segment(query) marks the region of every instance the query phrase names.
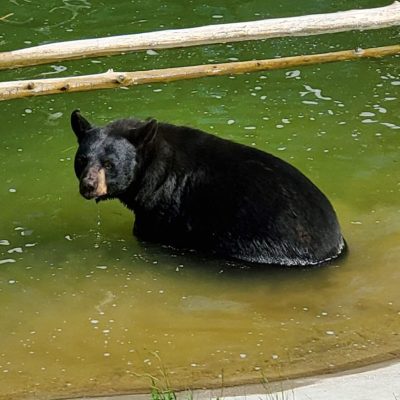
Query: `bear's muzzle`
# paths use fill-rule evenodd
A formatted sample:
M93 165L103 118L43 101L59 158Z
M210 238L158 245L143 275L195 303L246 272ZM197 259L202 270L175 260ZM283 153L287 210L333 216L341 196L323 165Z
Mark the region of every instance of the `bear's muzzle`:
M107 186L105 172L104 168L98 169L92 166L87 172L84 177L80 181L80 193L84 198L89 199L98 198L107 195Z

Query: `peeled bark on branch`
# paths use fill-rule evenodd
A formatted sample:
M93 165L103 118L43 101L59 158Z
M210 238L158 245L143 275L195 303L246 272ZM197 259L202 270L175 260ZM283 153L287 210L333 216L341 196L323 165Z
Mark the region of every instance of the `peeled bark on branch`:
M208 44L244 41L290 36L304 36L347 31L375 29L400 25L400 4L397 0L391 5L379 8L355 10L324 14L319 14L285 18L270 19L258 21L213 25L186 29L168 30L95 39L89 39L55 43L23 49L0 53L0 69L13 68L25 66L49 63L80 58L106 56L133 51L151 49L178 48Z
M105 73L90 75L71 77L5 82L0 83L0 101L18 98L61 93L85 91L154 83L161 83L211 76L232 75L250 72L289 68L320 63L349 60L354 60L362 58L376 58L393 55L400 54L400 45L393 45L384 47L350 50L311 55L289 57L274 59L249 61L181 67L145 71L127 72L115 72L111 70Z

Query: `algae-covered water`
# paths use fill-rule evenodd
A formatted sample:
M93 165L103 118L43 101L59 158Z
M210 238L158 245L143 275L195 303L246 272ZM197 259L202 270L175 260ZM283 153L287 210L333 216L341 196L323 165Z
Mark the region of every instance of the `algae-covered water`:
M150 375L161 378L165 370L174 389L238 383L339 369L400 354L400 178L399 57L345 62L231 77L211 78L122 89L23 99L0 103L0 399L50 398L147 390L151 383ZM81 199L72 166L76 143L69 126L69 113L76 108L98 125L123 116L154 117L162 121L190 125L233 140L271 152L296 165L324 191L335 207L351 252L331 266L308 269L280 269L263 266L253 269L140 242L132 235L133 215L116 201L97 204ZM46 1L8 0L1 3L0 15L14 14L0 22L0 51L4 51L53 41L298 15L386 5L383 1L219 1L126 1L52 0ZM118 70L135 70L301 54L394 44L399 40L399 28L382 30L159 51L151 51L0 72L0 80L64 76Z

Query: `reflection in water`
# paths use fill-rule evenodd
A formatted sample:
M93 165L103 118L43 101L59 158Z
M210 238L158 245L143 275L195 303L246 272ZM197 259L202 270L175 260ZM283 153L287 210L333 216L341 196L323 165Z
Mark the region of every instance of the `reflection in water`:
M53 13L55 11L61 11L59 12L69 11L71 15L69 19L59 23L51 26L53 28L59 26L76 19L79 15L81 13L86 10L91 9L91 3L86 0L62 0L63 5L52 8L49 11L49 13Z

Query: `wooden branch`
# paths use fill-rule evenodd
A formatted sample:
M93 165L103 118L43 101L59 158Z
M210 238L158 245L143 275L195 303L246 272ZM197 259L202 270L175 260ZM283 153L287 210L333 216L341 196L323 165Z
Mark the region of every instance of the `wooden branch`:
M400 45L384 47L350 50L303 56L297 56L274 59L202 65L133 72L115 72L111 70L105 73L84 76L5 82L0 83L0 101L18 98L51 94L85 91L110 88L125 87L135 85L191 79L209 76L215 76L239 74L249 72L298 67L306 65L364 58L376 58L393 55L400 54Z
M238 23L214 25L185 29L163 31L117 36L106 38L80 40L48 44L35 47L0 53L0 69L11 68L48 63L78 58L106 56L125 52L149 49L156 49L185 47L217 43L223 43L291 36L304 36L353 30L368 30L400 25L400 4L397 0L391 5L384 7L362 10L354 10L325 14L321 14Z
M3 21L8 20L6 19L14 15L14 13L10 13L4 16L0 17L0 21Z

